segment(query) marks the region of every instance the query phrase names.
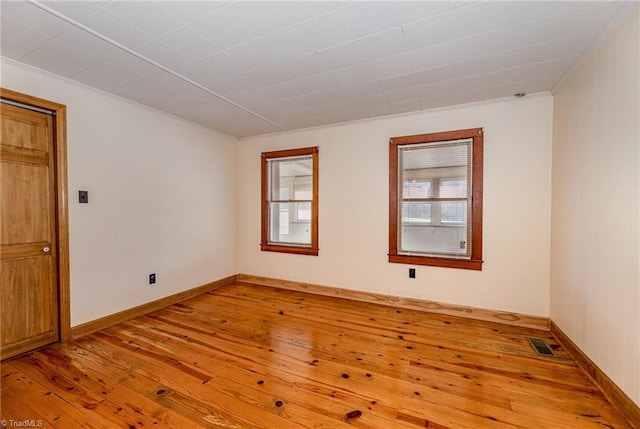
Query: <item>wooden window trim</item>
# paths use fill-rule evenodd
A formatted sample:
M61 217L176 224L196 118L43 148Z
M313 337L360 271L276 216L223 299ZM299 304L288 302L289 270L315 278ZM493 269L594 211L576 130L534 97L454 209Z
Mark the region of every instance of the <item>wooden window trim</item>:
M274 151L262 153L261 166L261 250L266 251L306 255L318 256L319 252L318 241L318 209L319 205L318 182L318 161L319 147L302 148ZM281 158L312 155L313 164L312 181L313 197L311 204L311 246L285 245L280 245L269 242L269 224L268 175L269 171L268 166L268 160L277 158Z
M392 263L397 263L477 270L482 270L482 209L483 155L483 128L473 128L461 130L390 138L389 165L389 247L388 261ZM472 224L471 260L440 257L436 257L398 254L398 173L398 147L409 145L473 138L472 185Z

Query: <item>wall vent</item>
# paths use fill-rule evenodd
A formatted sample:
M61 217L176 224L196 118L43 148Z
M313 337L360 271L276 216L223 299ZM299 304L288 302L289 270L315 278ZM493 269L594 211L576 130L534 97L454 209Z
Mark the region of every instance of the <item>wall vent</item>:
M550 357L555 357L556 355L544 339L531 337L526 337L535 352L539 355Z

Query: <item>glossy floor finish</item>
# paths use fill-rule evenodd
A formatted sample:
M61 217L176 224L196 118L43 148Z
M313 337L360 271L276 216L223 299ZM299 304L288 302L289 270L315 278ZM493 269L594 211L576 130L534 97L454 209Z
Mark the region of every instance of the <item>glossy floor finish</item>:
M547 332L319 296L261 286L234 284L74 341L2 363L2 420L42 420L42 427L74 428L78 427L269 428L482 428L628 428L623 419ZM525 336L545 337L559 356L555 358L539 357L532 350Z

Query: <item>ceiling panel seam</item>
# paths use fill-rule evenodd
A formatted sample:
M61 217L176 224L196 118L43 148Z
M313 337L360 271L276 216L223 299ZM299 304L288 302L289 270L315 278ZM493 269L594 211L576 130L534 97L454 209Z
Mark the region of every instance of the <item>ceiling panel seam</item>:
M43 4L39 1L35 0L26 0L27 2L52 15L57 17L82 30L89 33L114 46L180 79L218 98L223 101L232 105L259 119L268 123L283 131L288 131L288 129L261 115L241 105L218 93L182 75L167 67L148 58L132 49L127 47L92 29Z

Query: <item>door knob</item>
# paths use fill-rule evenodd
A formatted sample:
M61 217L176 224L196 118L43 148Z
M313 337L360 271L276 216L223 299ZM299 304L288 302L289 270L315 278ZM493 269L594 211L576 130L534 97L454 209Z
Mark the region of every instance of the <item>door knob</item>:
M44 247L42 250L43 253L49 253L50 249L49 247Z

